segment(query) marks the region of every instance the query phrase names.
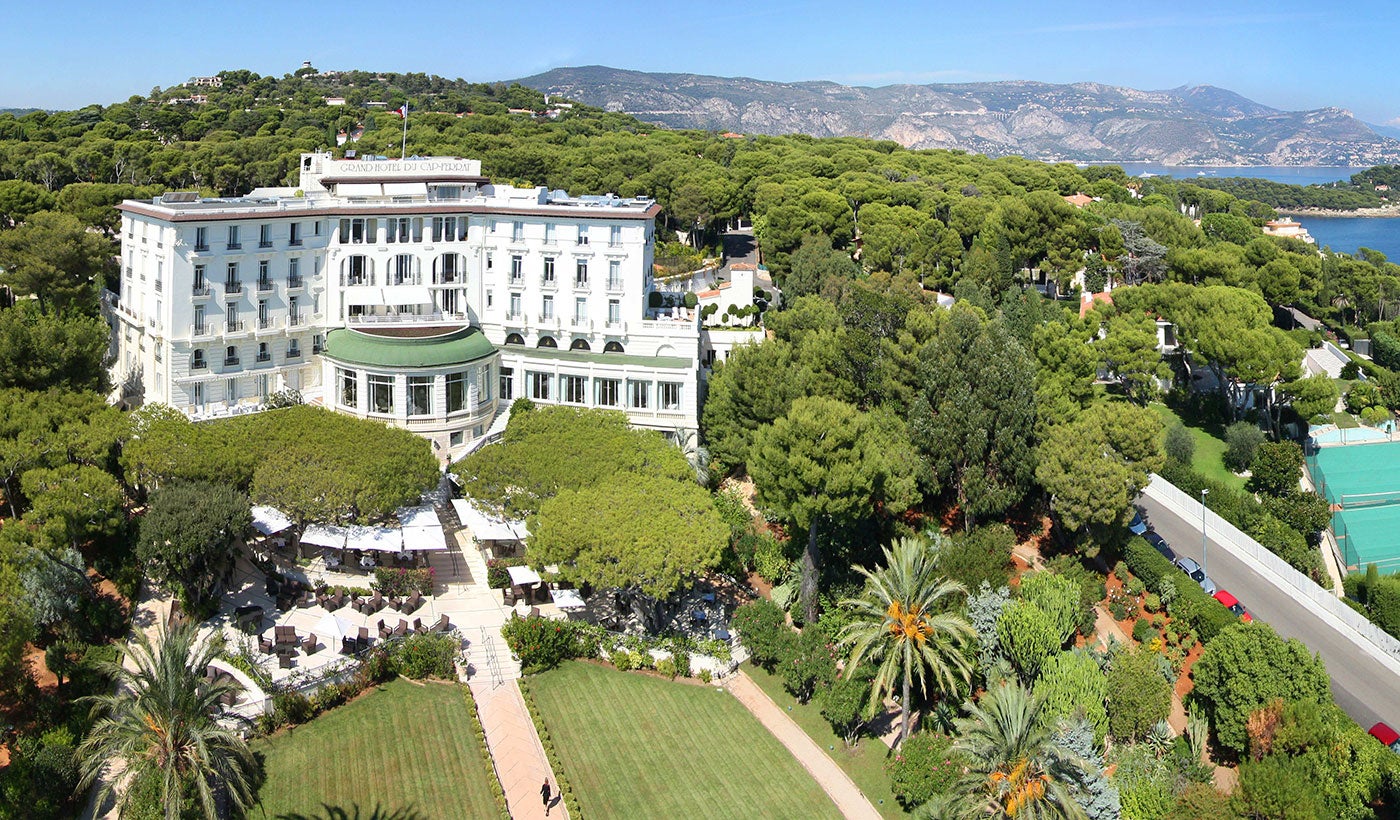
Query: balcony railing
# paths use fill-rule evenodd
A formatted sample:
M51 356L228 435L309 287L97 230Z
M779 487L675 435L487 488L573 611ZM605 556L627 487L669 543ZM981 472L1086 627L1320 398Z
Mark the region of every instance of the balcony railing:
M585 317L577 317L577 316L570 319L570 326L576 328L591 328L592 323Z
M209 297L211 294L211 289L205 284L197 283L192 286L192 296L198 298Z
M190 364L191 370L200 370L207 369L208 365L207 360L201 359L192 359Z
M268 318L259 318L257 321L257 330L263 331L263 330L275 329L275 320Z
M288 280L288 289L298 289L304 287L304 278L300 275L289 275Z
M305 321L303 314L299 313L294 313L289 316L288 321L289 326L294 327L298 327L303 325Z
M270 353L258 353L256 356L256 363L268 363L272 361L272 357Z
M210 337L216 334L216 325L213 323L196 323L191 334L195 337Z
M225 367L231 367L238 366L240 362L240 358L236 357L225 357L223 361Z
M245 328L245 322L241 321L227 321L224 333L229 334L243 332Z
M154 291L157 293L163 293L163 280L158 278L154 282Z
M273 242L269 239L267 240L260 240L259 244L259 248L264 249L269 249L273 247Z
M240 250L242 246L240 242L230 242L226 244L226 250Z
M404 324L439 324L463 322L467 321L467 316L463 314L432 312L434 313L414 314L374 315L369 314L353 315L348 317L348 324L377 324L381 325Z
M288 360L297 359L301 359L301 351L297 348L289 348L286 353L286 357Z
M209 245L206 243L196 243L193 247L194 252L209 252Z
M545 278L541 280L541 288L545 290L553 290L557 289L557 279L553 278Z
M226 282L224 285L224 294L241 294L243 289L242 288L241 282Z
M270 280L259 280L257 284L257 290L260 292L271 292L274 288L274 283Z
M575 289L585 289L589 287L589 282L586 277L580 278L576 277L573 285Z

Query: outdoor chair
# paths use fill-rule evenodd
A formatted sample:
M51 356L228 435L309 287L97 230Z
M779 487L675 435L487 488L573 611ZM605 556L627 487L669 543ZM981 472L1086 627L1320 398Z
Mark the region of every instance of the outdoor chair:
M316 595L312 592L308 590L303 592L297 600L296 605L299 608L308 608L314 605L318 602Z
M392 632L392 637L398 638L403 637L407 634L409 626L407 620L401 619Z
M379 637L382 640L388 637L392 634L391 628L387 627L384 620L380 619L377 625Z
M415 634L423 634L427 632L423 625L421 618L414 618L412 630Z
M351 596L351 607L357 612L363 614L368 614L364 609L366 602L357 594Z
M529 611L529 617L541 617L541 612L538 607L532 606Z
M294 627L288 626L275 626L274 631L275 645L281 646L296 643L296 638Z
M358 651L358 647L355 641L348 636L346 637L342 637L342 643L340 651L340 654L345 655L350 655L354 654Z
M272 640L260 637L259 640L259 645L260 651L264 654L272 654L274 650L274 644Z
M339 609L345 605L346 601L346 596L344 590L338 589L335 594L330 600L330 604L327 608L333 611Z
M293 659L291 654L287 653L279 653L279 668L288 669L293 667Z
M359 645L362 649L368 649L371 643L368 627L360 627L358 631L358 636L356 640Z
M306 655L314 654L317 650L318 646L317 637L313 634L308 634L302 642L302 648Z
M373 596L369 599L367 603L370 608L368 614L372 614L381 610L385 605L385 600L380 592L376 591Z
M411 614L421 607L422 601L422 595L415 590L412 595L405 601L400 611L404 614Z
M402 599L397 597L393 597L388 599L387 598L387 603L390 608L396 611L400 611L403 605Z
M226 706L231 706L236 705L239 697L236 691L229 690L220 695L219 699L222 704Z
M503 599L504 603L509 606L512 606L516 603L518 594L518 588L514 586L509 586L502 589Z
M450 624L448 616L446 614L442 614L431 630L434 632L447 632L450 628Z

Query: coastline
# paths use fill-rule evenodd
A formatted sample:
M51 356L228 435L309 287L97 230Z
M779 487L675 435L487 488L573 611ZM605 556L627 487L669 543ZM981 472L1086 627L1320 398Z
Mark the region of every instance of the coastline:
M1400 217L1400 206L1385 206L1378 208L1362 208L1348 211L1313 208L1275 208L1276 213L1281 216L1298 217L1351 218L1391 218Z

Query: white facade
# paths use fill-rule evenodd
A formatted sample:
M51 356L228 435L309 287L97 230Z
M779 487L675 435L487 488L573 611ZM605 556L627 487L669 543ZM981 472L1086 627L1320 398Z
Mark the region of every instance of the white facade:
M648 308L657 206L648 200L584 197L489 184L476 161L448 158L396 160L336 160L327 154L305 154L298 188L261 189L235 199L204 199L178 194L122 204L121 293L110 301L117 331L114 379L132 401L165 402L197 418L258 406L269 393L288 387L341 412L389 421L424 434L450 454L469 448L509 400L525 396L539 402L623 409L635 424L670 432L697 427L700 336L697 317L679 318Z

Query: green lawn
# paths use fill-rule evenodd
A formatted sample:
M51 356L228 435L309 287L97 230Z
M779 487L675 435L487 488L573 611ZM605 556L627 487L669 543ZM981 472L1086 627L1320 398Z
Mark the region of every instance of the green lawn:
M847 749L843 739L832 730L829 723L821 716L819 706L814 702L801 704L784 690L781 678L748 663L743 669L780 707L787 709L790 717L841 766L883 816L891 818L901 818L911 816L901 808L891 789L891 781L884 767L888 756L888 749L879 738L863 737L855 749Z
M1332 420L1339 428L1348 429L1358 428L1362 425L1350 414L1343 411L1334 411L1332 415Z
M398 679L305 724L253 744L253 751L263 756L267 778L259 793L260 803L248 816L273 818L292 812L321 815L323 804L346 809L350 816L369 817L376 806L388 811L413 808L422 818L498 817L498 809L462 689L453 684L433 683L422 685Z
M756 817L841 817L834 804L797 761L730 693L710 687L678 683L581 662L569 662L557 669L531 678L529 684L541 717L555 745L561 767L578 796L584 813L590 817L695 817L744 819Z
M1187 422L1165 404L1153 403L1150 408L1158 414L1165 426L1170 426L1177 422L1183 423L1194 439L1196 444L1192 461L1193 468L1204 476L1221 482L1235 489L1244 489L1246 481L1226 468L1223 462L1223 455L1226 449L1226 441L1204 428Z

